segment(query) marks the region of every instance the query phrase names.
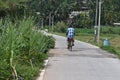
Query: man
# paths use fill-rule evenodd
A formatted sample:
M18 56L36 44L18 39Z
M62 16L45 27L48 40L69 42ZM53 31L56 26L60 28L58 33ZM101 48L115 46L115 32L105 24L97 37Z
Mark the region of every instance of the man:
M75 31L72 25L70 25L69 28L68 28L66 33L67 37L67 39L68 43L71 39L73 43L72 42L72 46L74 46L74 41ZM68 47L69 49L69 46Z

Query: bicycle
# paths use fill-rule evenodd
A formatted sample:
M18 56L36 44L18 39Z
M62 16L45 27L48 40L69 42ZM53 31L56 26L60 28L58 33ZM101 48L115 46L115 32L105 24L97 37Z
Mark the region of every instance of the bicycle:
M69 38L68 41L68 50L72 51L72 47L74 46L73 43L74 42L73 38Z

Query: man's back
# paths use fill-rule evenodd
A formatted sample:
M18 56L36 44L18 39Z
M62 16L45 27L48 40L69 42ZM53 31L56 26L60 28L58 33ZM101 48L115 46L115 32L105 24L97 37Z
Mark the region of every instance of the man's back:
M73 38L74 36L74 28L71 27L67 29L68 38Z

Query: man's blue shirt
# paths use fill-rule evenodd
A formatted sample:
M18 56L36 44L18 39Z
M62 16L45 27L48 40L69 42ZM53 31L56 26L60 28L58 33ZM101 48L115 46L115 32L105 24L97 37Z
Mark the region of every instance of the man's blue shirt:
M69 38L74 38L74 28L69 28L67 29L68 37Z

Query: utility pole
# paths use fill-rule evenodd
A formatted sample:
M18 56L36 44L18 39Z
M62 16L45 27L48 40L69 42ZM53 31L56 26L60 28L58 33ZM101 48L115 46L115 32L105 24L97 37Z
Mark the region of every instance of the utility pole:
M98 24L98 34L97 41L98 45L100 41L100 27L101 15L101 2L102 4L101 0L99 0L99 11Z
M98 0L96 0L96 11L95 20L94 33L94 42L98 41L97 40L97 33L98 21Z
M44 21L42 17L42 23L41 21L42 24L41 25L43 30L43 27Z
M51 11L49 14L49 29L51 26Z
M52 17L52 30L53 32L54 20L54 14Z

